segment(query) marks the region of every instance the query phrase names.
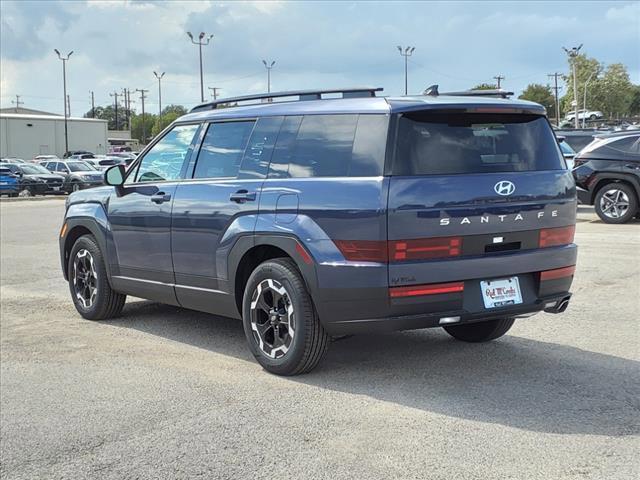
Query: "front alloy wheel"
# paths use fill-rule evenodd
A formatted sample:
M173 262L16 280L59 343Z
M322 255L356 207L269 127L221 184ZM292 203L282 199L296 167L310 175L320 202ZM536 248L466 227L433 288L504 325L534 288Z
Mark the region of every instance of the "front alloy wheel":
M261 281L256 287L252 296L250 308L251 314L251 328L255 340L262 352L269 357L275 359L286 355L293 341L295 333L295 325L294 308L288 292L282 284L276 280L270 278Z
M79 249L76 254L73 263L73 268L72 277L75 296L82 306L87 309L91 308L95 300L98 291L97 286L97 275L94 264L94 260L90 252L86 249Z

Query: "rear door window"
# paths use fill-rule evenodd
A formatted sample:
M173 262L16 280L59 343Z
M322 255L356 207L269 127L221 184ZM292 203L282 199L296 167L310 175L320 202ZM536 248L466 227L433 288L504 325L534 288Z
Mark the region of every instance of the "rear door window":
M441 175L548 170L560 170L565 168L556 139L546 119L542 116L525 114L443 113L419 112L400 117L393 171L394 175Z
M198 156L193 177L198 178L235 178L239 171L242 158L250 136L255 124L253 121L237 121L221 123L213 123L209 125Z
M382 175L385 154L388 117L384 115L359 115L344 114L340 115L314 115L285 117L274 151L269 174L269 178L290 178L372 176Z

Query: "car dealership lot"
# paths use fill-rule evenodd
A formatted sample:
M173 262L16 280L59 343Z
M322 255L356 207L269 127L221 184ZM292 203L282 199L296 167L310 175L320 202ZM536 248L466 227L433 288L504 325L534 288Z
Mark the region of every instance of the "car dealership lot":
M351 337L333 343L324 362L310 375L284 379L263 372L247 349L240 322L130 298L121 318L100 322L83 321L73 307L59 267L57 239L64 207L61 199L38 201L1 202L1 280L0 473L3 478L361 478L594 478L636 478L640 470L638 455L640 427L640 222L605 226L588 207L580 210L576 238L580 250L572 304L564 315L541 314L518 322L505 338L485 345L461 344L439 330Z

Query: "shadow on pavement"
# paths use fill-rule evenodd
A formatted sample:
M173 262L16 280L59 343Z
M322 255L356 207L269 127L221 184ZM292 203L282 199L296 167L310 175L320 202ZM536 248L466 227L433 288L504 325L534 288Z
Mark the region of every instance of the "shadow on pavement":
M640 362L592 352L568 346L511 336L486 344L466 344L455 341L439 329L356 336L333 343L324 361L310 374L285 379L332 390L365 396L447 416L486 422L546 433L620 436L640 433ZM117 327L131 328L218 353L252 361L240 321L148 302L128 303L121 318L103 322Z

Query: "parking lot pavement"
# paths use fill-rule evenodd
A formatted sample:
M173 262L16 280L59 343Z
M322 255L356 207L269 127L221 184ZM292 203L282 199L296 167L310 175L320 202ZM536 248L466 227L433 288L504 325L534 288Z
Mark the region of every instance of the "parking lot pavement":
M271 478L320 479L429 478L448 479L638 479L640 438L640 329L640 222L618 226L601 224L589 208L580 208L577 238L580 250L572 304L564 315L540 315L518 322L506 337L485 345L460 344L437 329L381 335L357 336L334 342L324 362L310 375L283 379L263 372L247 350L240 322L130 298L121 319L98 322L82 321L73 308L59 268L57 241L63 210L63 201L1 202L0 441L1 478Z

